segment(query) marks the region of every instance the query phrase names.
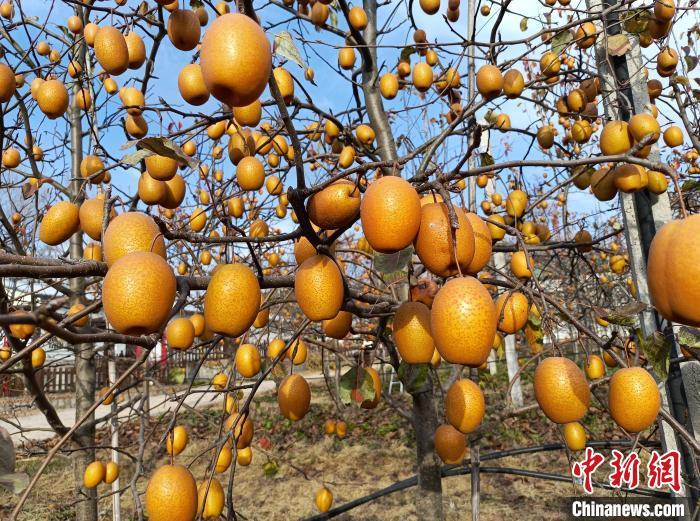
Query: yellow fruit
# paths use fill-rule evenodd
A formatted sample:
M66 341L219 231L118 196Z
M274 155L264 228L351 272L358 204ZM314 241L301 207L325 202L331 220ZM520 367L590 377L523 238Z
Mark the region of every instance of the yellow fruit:
M351 329L352 321L352 313L345 311L340 311L334 318L325 320L323 321L322 326L325 335L331 338L342 339L348 335Z
M101 66L108 74L117 76L125 72L129 66L129 53L127 43L124 36L119 30L112 26L104 26L97 31L94 41L94 47L95 57Z
M207 216L205 210L201 208L196 208L192 213L189 218L189 224L193 232L199 232L203 230L206 225L207 220Z
M664 22L668 22L672 20L674 16L676 11L675 0L655 0L654 7L653 11L655 19Z
M163 181L159 181L152 178L147 172L143 172L138 181L138 196L145 204L150 205L158 204L165 196L166 192L166 185Z
M368 24L368 20L367 15L363 8L358 6L356 6L351 8L348 12L348 21L350 26L354 29L358 31L362 31L366 28Z
M138 69L142 66L146 59L146 50L145 45L141 37L135 31L130 31L125 37L128 53L128 68L133 70Z
M84 26L83 33L86 42L89 46L93 47L98 30L99 32L99 27L97 24L90 22Z
M495 65L487 64L479 68L476 77L476 85L479 92L485 99L489 100L495 98L501 94L504 86L504 78L500 70Z
M342 47L338 52L338 65L343 69L347 70L351 70L355 66L356 56L354 48L350 47Z
M201 482L197 488L198 500L198 507L197 511L202 520L217 520L223 511L225 500L225 496L223 488L221 484L216 478L212 478L211 481L206 480Z
M15 74L11 68L5 64L0 64L0 103L6 103L12 98L16 90Z
M626 163L618 166L613 170L613 174L615 186L618 190L627 193L638 191L646 187L648 183L648 177L647 170L640 165Z
M69 317L81 312L85 309L85 305L80 303L76 303L69 308L66 315ZM89 315L86 315L78 319L72 321L72 325L79 327L83 327L87 325L89 321Z
M384 176L371 183L365 193L361 203L360 213L363 232L370 245L374 250L384 253L392 253L400 250L411 244L419 230L421 221L421 210L420 199L414 188L402 178L394 176Z
M329 419L325 421L324 426L324 430L325 434L330 435L335 433L336 427L336 421L332 419Z
M165 195L159 202L160 205L167 209L175 209L181 204L184 199L186 191L186 187L185 182L182 176L176 174L173 178L165 182Z
M459 464L464 458L466 451L466 442L464 434L449 424L442 424L435 430L434 441L436 452L444 464Z
M700 326L700 312L698 312L697 302L700 294L700 280L694 276L696 263L700 257L700 251L694 238L700 230L700 216L692 215L685 219L671 221L663 226L654 237L649 252L647 274L651 301L661 315L668 320L694 327Z
M43 348L40 347L33 350L31 354L31 364L32 368L37 369L43 366L46 358L46 354Z
M667 146L672 147L677 147L682 145L684 141L683 132L679 127L675 126L670 126L664 131L663 136L664 141Z
M254 425L252 420L248 415L244 416L239 413L235 413L230 416L227 419L224 426L226 430L232 431L234 440L235 440L237 449L241 449L249 446L252 440L254 432Z
M150 521L192 521L197 514L198 498L196 483L190 471L182 465L164 465L157 469L149 481L145 495L145 510Z
M579 451L584 449L586 445L586 434L582 425L577 422L572 422L564 425L564 432L563 432L566 444L569 450L574 451Z
M523 294L516 291L501 293L496 302L496 310L499 321L498 324L498 330L504 333L509 334L515 333L521 329L526 325L528 318L530 305L527 297Z
M92 183L97 184L101 183L104 179L105 175L103 171L105 167L103 162L98 156L92 155L88 155L83 158L80 164L80 170L82 178L89 178Z
M425 92L431 87L433 80L433 70L426 62L419 62L414 65L412 77L413 83L416 89L420 92Z
M79 214L80 228L91 238L96 241L101 239L104 216L104 209L105 203L104 199L94 198L83 201L79 209ZM111 208L110 215L110 219L116 215L115 211Z
M380 92L382 96L386 99L390 100L395 98L398 92L399 88L399 83L398 78L395 74L391 73L386 73L381 76L380 81Z
M177 172L178 165L178 161L172 158L165 156L157 155L153 154L145 158L146 169L150 176L154 179L162 181L167 181L173 178Z
M357 219L360 209L361 200L359 188L354 183L347 180L339 180L329 185L311 196L308 202L307 211L310 219L314 224L323 229L330 230L347 227Z
M591 22L585 22L577 28L575 35L575 39L577 44L579 48L585 49L589 48L595 44L597 37L597 30L595 24Z
M133 116L137 116L142 114L145 103L144 94L138 89L134 87L124 87L118 92L123 105L126 109L128 114Z
M261 366L260 354L256 346L249 344L241 344L236 351L235 360L235 364L236 368L241 375L246 378L252 378L260 372Z
M257 100L266 88L272 65L270 44L264 32L258 24L246 15L236 13L219 16L204 34L200 52L200 61L205 83L212 95L220 101L234 107L245 106Z
M201 27L197 14L193 11L189 9L176 9L170 15L168 21L167 31L169 39L178 50L187 51L194 49L199 42Z
M287 357L292 361L293 365L301 365L305 361L307 357L308 349L305 342L300 339L296 339L298 340L293 341L290 346L286 353Z
M324 513L329 511L332 505L333 501L333 496L330 490L325 487L323 487L317 491L315 495L315 503L317 508L319 512Z
M523 190L516 189L509 193L506 199L506 211L508 215L518 218L522 216L527 208L528 200L527 194Z
M85 468L83 479L83 484L85 488L91 489L96 487L104 480L106 471L105 466L101 461L94 461Z
M347 423L341 420L336 422L336 428L335 433L337 438L341 439L345 438L345 437L347 433Z
M309 384L300 374L292 374L285 377L280 384L277 393L277 399L280 410L283 416L292 421L297 421L303 418L309 410L311 394Z
M659 123L654 116L648 113L639 113L631 117L629 121L629 131L635 141L639 142L648 135L651 135L649 144L657 142L660 137L661 132Z
M470 276L451 279L440 289L435 297L431 311L431 331L436 347L443 359L451 363L466 365L477 367L486 360L491 349L496 330L497 318L495 306L487 289L476 279Z
M105 260L108 266L112 266L118 259L130 253L137 252L152 252L164 258L166 249L163 237L158 226L150 216L139 212L126 212L115 217L110 223L104 233L103 244Z
M84 248L83 255L83 259L93 261L102 261L102 250L101 245L94 243L88 245Z
M560 357L549 357L541 361L537 367L534 378L534 389L536 399L541 409L550 420L556 423L563 424L578 421L584 416L588 408L590 397L590 391L584 375L575 363L568 358Z
M466 216L472 229L475 247L474 254L470 263L466 268L466 273L473 275L477 273L487 265L491 257L492 251L492 237L487 223L476 214L471 212L466 212Z
M262 114L262 107L259 100L256 100L245 106L232 108L235 121L242 126L254 127L259 124Z
M251 447L247 447L237 450L237 464L241 466L248 466L252 462L253 454Z
M375 133L372 127L366 124L362 124L357 126L355 133L357 138L359 142L365 145L371 145L374 141L375 137Z
M600 148L603 155L615 155L627 153L633 146L633 138L628 123L623 121L609 121L604 127L600 136Z
M74 204L67 201L60 201L52 206L46 213L41 222L39 232L39 239L47 245L57 245L65 241L78 231L80 225L79 218L79 208Z
M40 109L49 119L56 119L64 115L68 108L69 102L68 92L64 84L60 80L52 79L42 82L38 88L36 95L37 102Z
M524 251L518 251L513 253L510 265L513 275L522 279L528 279L532 277L532 273L530 270L529 265L533 262L530 256Z
M392 326L393 335L396 346L403 361L409 364L429 363L432 358L435 348L431 332L431 320L430 309L424 304L420 302L405 302L396 309Z
M217 459L215 466L215 473L222 473L227 471L231 463L232 459L232 450L228 443L225 443L218 454Z
M596 198L601 201L608 201L614 198L617 194L617 188L615 185L615 178L614 171L611 171L609 167L602 167L592 174L590 184L591 189Z
M207 327L213 332L232 337L239 336L249 329L255 320L258 312L261 299L260 287L257 278L250 268L243 264L236 263L218 266L211 279L204 300L204 315Z
M190 104L196 106L202 105L208 101L210 94L204 82L200 65L195 63L185 65L178 75L178 87L180 94L185 101Z
M131 335L149 334L160 330L167 319L175 300L176 290L176 280L171 268L161 256L148 252L134 252L119 258L109 269L103 283L102 297L105 316L113 328L120 333Z
M616 423L628 432L633 433L641 432L653 424L657 417L660 406L660 396L657 385L654 379L645 369L638 367L618 369L610 380L608 403L611 415Z
M165 335L168 347L172 349L185 350L192 346L194 341L195 333L194 325L189 318L179 317L171 320L166 328Z
M587 377L591 380L596 380L605 377L605 365L603 361L600 356L592 354L588 356L585 366L585 372Z
M105 476L104 481L106 484L110 484L114 482L118 478L120 473L120 469L119 465L115 462L110 461L106 464L105 469Z
M454 233L451 229L448 208L445 203L432 203L421 206L421 221L419 230L414 240L415 251L420 259L427 269L438 276L445 277L455 275L461 271L466 272L473 259L475 248L475 242L473 230L464 210L458 207L454 208L459 227ZM456 239L456 253L453 238L453 234Z
M518 98L522 93L524 89L524 79L521 72L515 69L509 69L503 77L504 82L503 87L503 91L507 98L512 99Z
M179 425L174 427L172 431L168 433L166 440L166 450L169 455L178 455L185 449L188 442L188 432L184 426Z
M319 254L309 258L299 267L295 275L295 293L296 299L302 311L310 320L317 321L334 318L338 313L343 303L344 295L343 278L340 270L332 258Z
M236 176L238 183L242 190L253 191L260 189L263 185L265 177L264 165L257 158L250 156L244 157L237 164Z
M668 187L669 182L667 177L662 173L657 171L649 170L647 173L648 180L647 189L651 192L657 194L661 194L666 192Z
M485 410L485 403L483 394L478 385L470 380L464 379L460 379L450 386L445 396L445 414L448 422L456 429L463 434L467 434L474 431L481 425Z

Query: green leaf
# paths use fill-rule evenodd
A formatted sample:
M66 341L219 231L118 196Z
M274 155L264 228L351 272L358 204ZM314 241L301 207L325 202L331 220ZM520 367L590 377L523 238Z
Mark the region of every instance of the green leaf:
M634 327L637 322L637 315L648 308L646 305L640 302L635 301L631 303L613 310L599 307L594 307L593 309L597 316L611 323L627 327Z
M342 403L349 406L353 401L353 395L357 396L358 391L362 401L371 400L375 398L374 387L374 383L371 375L367 370L358 366L354 366L342 375L340 381L340 389L339 396Z
M616 34L608 37L607 41L608 51L609 55L614 56L622 56L626 54L631 48L631 44L628 37L624 34Z
M649 337L639 336L639 343L641 351L650 363L656 375L662 380L666 380L668 376L669 362L672 345L661 332L656 331Z
M305 70L307 67L297 47L291 34L287 31L283 31L276 34L274 38L273 47L274 53L295 63Z
M625 31L629 33L636 34L642 33L647 30L648 23L651 18L651 14L649 10L643 9L631 9L622 14L621 19Z
M486 152L482 152L480 155L480 164L482 167L487 166L491 166L495 164L495 162L493 158L490 154Z
M558 33L553 37L551 41L552 47L552 51L557 55L562 53L568 46L573 40L573 36L570 31L566 30Z
M524 32L528 29L528 21L526 17L523 17L520 22L520 24L519 26L521 31Z
M694 349L700 349L700 330L686 326L682 326L679 330L677 335L678 339L678 343L683 346Z
M698 58L695 56L691 56L689 55L684 57L686 64L687 68L687 72L689 72L693 70L697 67L698 63Z
M400 61L409 61L412 54L416 52L416 50L415 46L407 46L402 49L400 56Z
M398 252L390 254L385 254L375 251L373 259L375 269L381 273L390 274L394 274L403 270L407 267L412 257L414 251L412 246L409 246Z
M431 385L429 364L407 364L402 361L398 369L397 375L404 385L405 390L410 394L413 394L421 392L425 390Z

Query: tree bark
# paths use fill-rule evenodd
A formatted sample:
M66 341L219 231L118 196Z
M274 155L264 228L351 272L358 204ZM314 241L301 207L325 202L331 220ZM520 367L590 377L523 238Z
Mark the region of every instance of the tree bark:
M72 453L72 465L77 497L83 500L76 503L76 521L97 521L97 494L95 489L87 489L82 485L84 470L95 458L95 441L94 412L82 426L78 428L73 436L74 443L81 449ZM95 401L95 383L96 379L93 346L88 344L74 346L75 352L74 368L75 372L75 397L76 423L88 410ZM80 166L83 156L81 111L72 103L69 110L70 124L72 179L70 187L71 199L79 205L83 199ZM83 234L79 231L70 238L70 257L74 260L82 259L83 253ZM69 281L72 294L71 304L80 303L84 294L84 279L75 277Z
M429 388L412 394L413 404L413 419L416 442L416 456L418 483L418 490L415 496L416 517L424 521L439 521L443 519L441 477L440 471L441 465L434 448L434 434L437 427L437 415L432 384Z

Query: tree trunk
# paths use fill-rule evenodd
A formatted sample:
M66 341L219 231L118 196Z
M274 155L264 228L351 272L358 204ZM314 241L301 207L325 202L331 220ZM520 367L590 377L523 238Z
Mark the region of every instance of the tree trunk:
M434 433L438 426L437 415L432 384L427 388L412 394L413 404L413 419L416 442L416 455L418 482L418 489L415 496L416 517L424 521L439 521L443 519L441 477L440 470L441 466L434 447Z
M84 470L95 458L95 428L93 423L94 413L86 420L87 426L80 426L73 436L74 444L81 449L72 453L72 466L77 497L83 500L76 503L76 521L97 521L97 495L95 489L89 490L82 486ZM88 344L74 346L75 352L74 368L75 372L75 395L76 423L95 402L95 367L93 346ZM80 109L73 104L70 109L72 181L70 187L71 199L78 205L82 200L80 165L83 156L82 143L82 129ZM83 257L83 236L80 231L72 236L70 242L70 256L74 261ZM84 295L84 281L80 278L74 278L69 282L72 294L71 305L80 302Z

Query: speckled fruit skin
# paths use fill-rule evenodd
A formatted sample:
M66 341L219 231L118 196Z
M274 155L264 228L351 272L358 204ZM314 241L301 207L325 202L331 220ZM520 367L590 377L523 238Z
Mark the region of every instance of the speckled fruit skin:
M202 40L200 55L200 62L205 83L211 94L221 102L237 107L248 105L260 97L266 87L272 66L270 43L261 27L247 16L235 12L217 18L206 31Z
M198 497L196 483L193 476L187 468L181 465L164 465L155 471L148 483L145 495L145 509L148 515L149 521L194 521L197 511Z
M443 359L451 363L466 365L477 367L485 362L492 347L496 331L497 316L495 306L487 289L474 277L466 276L448 281L438 292L434 299L431 311L431 326L433 339L436 347Z
M455 231L456 241L453 240L448 209L446 203L430 203L422 206L420 228L414 240L415 250L421 261L430 272L442 277L448 277L459 273L455 257L457 257L461 271L466 272L474 256L475 244L473 230L464 210L458 207L454 208L459 227ZM456 256L455 253L455 242L456 242Z
M322 325L324 333L328 336L335 339L344 339L350 331L352 323L352 313L340 310L335 318L324 320Z
M498 330L509 335L522 329L526 324L528 319L530 304L526 296L519 292L507 292L500 295L496 302L496 311L498 318Z
M353 183L347 180L338 180L310 197L307 208L310 220L319 227L327 230L347 227L358 218L361 201L359 188Z
M235 364L236 368L241 375L246 378L252 378L260 372L261 366L260 354L256 346L249 344L241 344L236 351L235 360Z
M535 371L534 382L534 390L536 399L542 410L549 419L555 423L562 424L578 421L587 413L590 397L590 389L583 373L573 361L564 357L550 357L542 360Z
M504 85L504 79L502 74L496 66L488 64L481 67L478 71L476 77L476 81L477 89L484 98L488 99L492 99L500 95Z
M436 429L434 437L435 448L438 455L444 464L457 464L461 462L465 455L466 451L466 442L464 434L459 431L449 424L443 424Z
M41 222L39 232L39 239L47 245L57 245L65 241L79 229L79 210L78 206L68 201L62 201L53 205L45 214Z
M187 64L180 72L178 76L178 87L181 95L184 100L191 105L198 106L207 102L210 96L203 79L200 64Z
M67 89L62 81L56 79L44 81L37 90L37 102L41 111L50 119L56 119L65 114L69 104L69 97Z
M232 337L240 336L251 327L257 315L261 298L260 288L257 278L250 268L242 263L219 265L214 272L205 295L204 306L204 314L206 325L211 331Z
M103 240L104 256L106 262L110 267L121 257L133 252L153 252L165 258L166 247L163 237L158 226L150 216L140 212L126 212L113 219L105 231Z
M317 321L334 318L339 312L343 302L344 296L343 277L336 263L328 256L319 254L309 258L300 265L295 275L295 293L296 299L302 311L310 320Z
M104 200L96 198L84 200L79 209L80 228L91 238L97 241L101 239L104 211ZM114 217L115 213L112 209L110 217Z
M362 227L366 238L372 248L382 253L391 253L399 251L411 244L419 231L421 220L421 212L420 197L413 187L405 180L396 176L385 176L372 182L366 191L362 199L360 212Z
M136 335L149 334L160 330L167 319L175 300L176 290L176 280L172 270L166 261L158 254L147 252L133 252L118 259L109 269L102 285L103 307L106 318L116 331L123 334Z
M474 255L466 270L467 273L473 275L477 273L487 265L492 255L492 238L487 223L476 214L471 212L466 212L466 216L471 226L474 237L475 247Z
M409 364L430 363L435 349L433 339L431 335L431 318L430 309L424 304L420 302L405 302L398 307L395 313L392 325L394 340L402 360Z
M99 29L95 37L94 46L95 56L101 67L108 73L115 76L123 73L128 69L129 63L129 56L127 43L124 36L119 30L112 26L104 26Z
M652 303L663 317L669 320L694 327L700 327L700 278L694 275L700 262L700 244L696 241L700 234L700 215L693 215L685 219L672 221L663 226L653 239L649 253L647 274Z
M167 344L170 349L176 349L185 350L192 346L195 335L195 330L193 322L189 318L183 317L179 317L171 320L166 329L165 333Z
M283 416L292 421L297 421L303 418L309 410L310 405L311 391L308 383L300 374L292 374L285 377L280 384L277 397L280 410Z
M478 428L482 421L485 411L485 403L483 394L477 384L470 380L464 379L459 379L448 390L445 396L445 405L446 417L449 423L456 429L465 434L472 432Z
M653 424L657 417L660 406L660 395L655 380L648 371L639 367L618 369L610 380L608 400L611 415L616 423L628 432L633 433L641 432Z

